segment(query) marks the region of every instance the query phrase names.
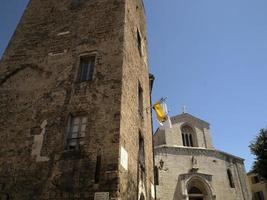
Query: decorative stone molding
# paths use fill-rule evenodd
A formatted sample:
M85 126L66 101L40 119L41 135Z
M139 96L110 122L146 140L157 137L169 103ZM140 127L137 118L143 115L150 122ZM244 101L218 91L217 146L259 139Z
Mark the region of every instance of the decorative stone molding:
M155 155L165 155L169 154L178 155L199 156L201 156L214 157L228 162L236 162L242 164L243 164L244 159L232 155L218 150L211 149L197 148L192 147L188 148L186 147L172 146L163 145L155 147Z
M204 200L215 200L216 198L215 190L214 189L212 185L212 175L199 173L189 173L187 174L181 174L178 179L182 196L181 197L182 199L187 200L189 199L188 190L191 184L202 189L204 194Z

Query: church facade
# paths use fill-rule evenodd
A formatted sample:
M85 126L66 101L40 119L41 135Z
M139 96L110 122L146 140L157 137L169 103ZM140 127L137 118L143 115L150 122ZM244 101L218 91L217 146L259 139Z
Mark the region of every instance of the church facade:
M151 87L153 78L149 73L147 58L146 24L143 0L30 0L21 20L0 62L0 200L71 200L150 200L155 199L153 168L153 152L150 101Z
M208 123L187 113L184 113L171 118L173 128L158 129L154 135L155 155L155 181L157 192L157 200L216 200L251 200L251 194L249 189L244 166L243 159L233 155L215 149L212 143L210 129Z

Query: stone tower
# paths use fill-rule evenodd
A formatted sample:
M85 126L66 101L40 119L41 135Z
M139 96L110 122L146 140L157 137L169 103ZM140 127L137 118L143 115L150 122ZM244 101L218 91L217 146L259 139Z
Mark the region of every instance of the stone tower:
M154 199L154 189L151 116L150 105L150 96L152 79L149 75L147 60L147 50L145 16L144 6L142 0L31 0L28 5L20 22L1 60L0 69L0 193L2 199L28 200L33 199L48 199L125 200Z
M171 118L173 126L168 129L158 129L154 135L155 149L155 183L157 191L157 197L161 200L209 200L251 200L251 194L249 189L244 166L244 160L236 156L221 151L214 148L212 144L210 129L208 123L187 113L184 113Z

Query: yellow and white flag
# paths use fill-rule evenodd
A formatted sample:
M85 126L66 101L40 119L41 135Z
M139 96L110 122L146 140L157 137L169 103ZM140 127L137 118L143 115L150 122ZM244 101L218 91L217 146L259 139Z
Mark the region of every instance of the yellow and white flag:
M157 117L158 121L165 121L167 116L167 112L165 108L166 108L164 105L164 103L160 101L156 102L153 106L154 111L155 110Z
M170 118L168 115L168 111L167 106L165 101L166 100L162 98L161 100L156 102L153 106L153 110L154 109L157 116L157 120L160 126L158 127L161 128L172 128L172 126Z

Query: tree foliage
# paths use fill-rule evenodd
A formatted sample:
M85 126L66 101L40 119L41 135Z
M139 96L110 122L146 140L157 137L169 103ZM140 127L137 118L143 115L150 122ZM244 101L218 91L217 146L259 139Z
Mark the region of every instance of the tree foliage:
M255 155L256 156L255 161L253 165L253 170L255 170L263 179L267 180L267 129L261 129L259 133L256 137L251 143L249 147L250 147L251 153Z

